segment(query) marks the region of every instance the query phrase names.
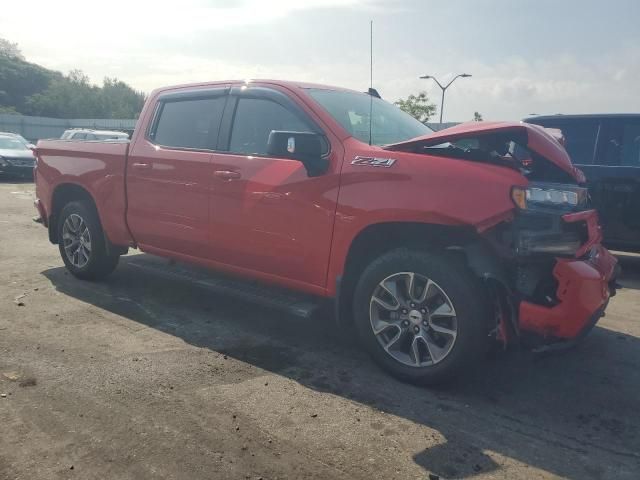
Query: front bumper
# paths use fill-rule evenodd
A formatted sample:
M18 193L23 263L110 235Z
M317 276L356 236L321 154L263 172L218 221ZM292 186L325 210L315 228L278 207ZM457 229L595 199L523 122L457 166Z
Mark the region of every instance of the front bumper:
M5 165L0 165L0 173L3 173L9 175L24 177L29 177L33 176L33 172L35 163L28 165L12 165L7 162Z
M563 216L563 220L569 223L584 222L588 233L588 238L579 249L575 258L557 258L552 274L557 282L556 296L557 303L551 306L534 303L527 301L521 301L519 307L519 327L521 331L535 334L550 339L574 339L590 329L603 314L609 299L615 292L615 283L619 268L616 260L600 243L602 237L596 212L591 210Z

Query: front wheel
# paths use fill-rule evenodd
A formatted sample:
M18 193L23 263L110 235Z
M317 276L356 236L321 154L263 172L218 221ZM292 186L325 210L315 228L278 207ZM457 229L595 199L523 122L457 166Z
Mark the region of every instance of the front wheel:
M81 279L94 280L103 278L110 274L117 266L119 259L119 254L108 254L104 234L97 213L93 207L85 202L77 201L66 205L61 212L58 223L58 241L60 253L67 268L73 275Z
M373 261L363 272L356 287L354 298L354 319L360 340L373 358L381 367L402 380L424 384L431 384L441 382L457 375L481 355L487 343L485 308L482 298L479 282L454 260L444 255L437 256L422 252L405 249L399 249L388 253Z

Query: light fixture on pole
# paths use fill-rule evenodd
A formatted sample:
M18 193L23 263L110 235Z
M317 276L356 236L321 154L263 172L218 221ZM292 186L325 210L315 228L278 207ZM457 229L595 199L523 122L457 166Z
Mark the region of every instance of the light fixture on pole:
M440 114L440 124L443 120L443 113L444 101L445 93L448 87L458 78L467 78L472 76L471 74L463 73L455 76L447 85L443 86L434 76L428 75L423 75L418 78L423 79L431 79L435 81L435 82L442 91L441 103Z

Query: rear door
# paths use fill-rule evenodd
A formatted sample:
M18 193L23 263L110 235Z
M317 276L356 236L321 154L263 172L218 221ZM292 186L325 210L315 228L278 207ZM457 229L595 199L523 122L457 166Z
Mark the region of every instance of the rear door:
M627 117L622 116L603 119L599 133L593 172L591 172L595 186L592 195L600 211L605 231L605 240L609 245L624 249L640 249L640 117ZM588 179L590 173L585 170Z
M211 156L216 147L217 138L228 91L226 87L210 88L161 94L157 102L153 119L147 132L137 138L130 152L127 166L128 224L135 239L143 248L159 250L203 258L210 257L209 230L209 189L211 185Z
M329 171L317 177L309 177L302 163L295 160L274 157L267 154L267 141L271 130L308 131L326 134L301 106L281 90L257 86L232 89L220 135L220 148L228 151L214 153L212 163L213 181L210 198L212 253L215 261L268 276L276 281L278 277L290 285L325 287L339 182L339 165L343 154L339 142L334 141L331 152L327 140L326 148L330 163Z

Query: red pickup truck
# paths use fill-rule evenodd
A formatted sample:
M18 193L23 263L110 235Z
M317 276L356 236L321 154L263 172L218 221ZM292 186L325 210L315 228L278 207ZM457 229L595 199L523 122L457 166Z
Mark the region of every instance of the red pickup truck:
M400 379L423 383L439 382L471 366L490 344L566 345L585 335L599 319L615 289L617 262L602 245L597 213L590 207L582 173L573 166L561 143L541 127L522 123L468 123L436 133L374 94L318 85L266 80L216 82L158 89L149 96L130 142L39 141L36 151L36 208L69 271L80 279L97 279L112 272L121 256L130 248L223 271L240 277L335 302L339 328L348 331L350 322L373 359Z

